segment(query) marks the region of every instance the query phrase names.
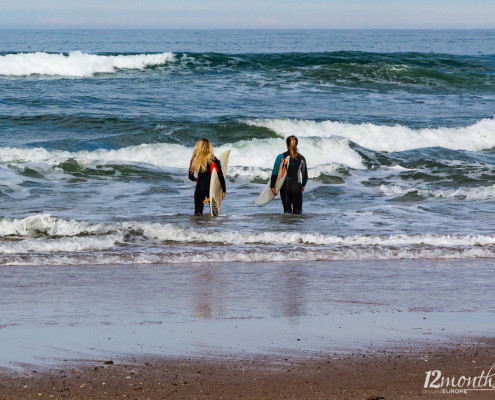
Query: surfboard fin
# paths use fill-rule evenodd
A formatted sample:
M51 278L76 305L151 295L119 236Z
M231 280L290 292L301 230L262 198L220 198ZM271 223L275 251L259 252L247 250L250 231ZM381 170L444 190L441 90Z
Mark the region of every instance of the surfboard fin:
M215 200L212 200L212 208L211 206L212 210L212 215L214 216L218 216L219 214L218 208L216 203Z

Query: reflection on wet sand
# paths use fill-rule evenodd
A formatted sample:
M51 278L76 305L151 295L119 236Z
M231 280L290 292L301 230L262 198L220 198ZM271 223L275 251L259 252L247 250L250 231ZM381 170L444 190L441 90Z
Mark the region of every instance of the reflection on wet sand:
M493 315L494 292L492 286L493 266L490 260L479 259L475 261L455 260L412 260L372 262L268 263L231 263L191 265L118 266L66 267L43 266L16 268L0 268L0 287L2 310L0 329L0 366L13 362L53 362L54 358L80 357L99 357L103 354L130 354L191 355L212 351L216 354L268 353L317 349L340 351L393 341L414 340L438 340L466 335L487 335L495 329Z
M207 265L198 268L194 271L195 275L193 279L194 285L192 292L191 299L193 302L194 313L197 318L204 319L212 319L222 317L224 316L224 305L223 305L226 287L225 282L222 282L220 272L221 270L219 266Z
M293 326L298 325L300 317L307 314L306 296L307 284L307 278L303 272L291 266L285 266L277 270L277 273L274 290L273 303L274 314L289 318L289 324Z

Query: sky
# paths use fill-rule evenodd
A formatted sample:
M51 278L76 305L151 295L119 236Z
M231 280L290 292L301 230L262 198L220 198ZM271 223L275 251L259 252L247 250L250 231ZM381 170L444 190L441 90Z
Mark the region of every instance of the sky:
M0 28L118 28L183 29L245 29L254 28L283 29L427 29L495 29L495 0L228 0L46 0L0 0Z

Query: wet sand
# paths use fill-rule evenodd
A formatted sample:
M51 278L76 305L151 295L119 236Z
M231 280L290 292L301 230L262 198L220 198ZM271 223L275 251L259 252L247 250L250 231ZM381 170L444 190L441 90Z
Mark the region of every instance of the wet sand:
M278 357L268 355L247 357L229 356L213 358L162 358L150 356L122 360L117 363L112 360L70 361L59 367L40 371L26 368L23 372L8 370L0 372L0 399L62 399L66 398L87 399L127 398L134 399L299 399L445 399L451 396L469 399L493 399L495 391L470 390L453 395L449 387L437 389L424 389L426 372L430 370L440 370L443 376L460 377L475 377L488 372L495 361L494 340L480 339L476 342L461 341L447 345L428 345L424 343L410 343L404 347L378 350L344 355L319 353ZM415 349L405 351L407 346Z
M446 376L472 376L488 370L495 364L493 307L495 296L492 287L493 267L488 260L452 261L395 261L393 262L324 262L308 265L302 263L177 265L60 267L50 266L0 268L2 318L0 326L0 399L59 398L146 398L155 399L194 398L293 398L297 399L442 398L448 394L424 392L426 371L439 369ZM493 398L494 392L470 391L463 398Z

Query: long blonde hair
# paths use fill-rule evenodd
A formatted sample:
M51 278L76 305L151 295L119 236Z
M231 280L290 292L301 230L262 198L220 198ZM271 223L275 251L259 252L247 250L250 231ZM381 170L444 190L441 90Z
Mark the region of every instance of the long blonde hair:
M288 150L291 158L296 159L298 156L299 155L297 147L298 143L298 140L294 135L287 137L286 141L287 147Z
M196 143L191 160L190 165L190 171L198 173L201 172L205 172L207 167L208 163L213 160L214 156L212 144L208 139L202 138Z

